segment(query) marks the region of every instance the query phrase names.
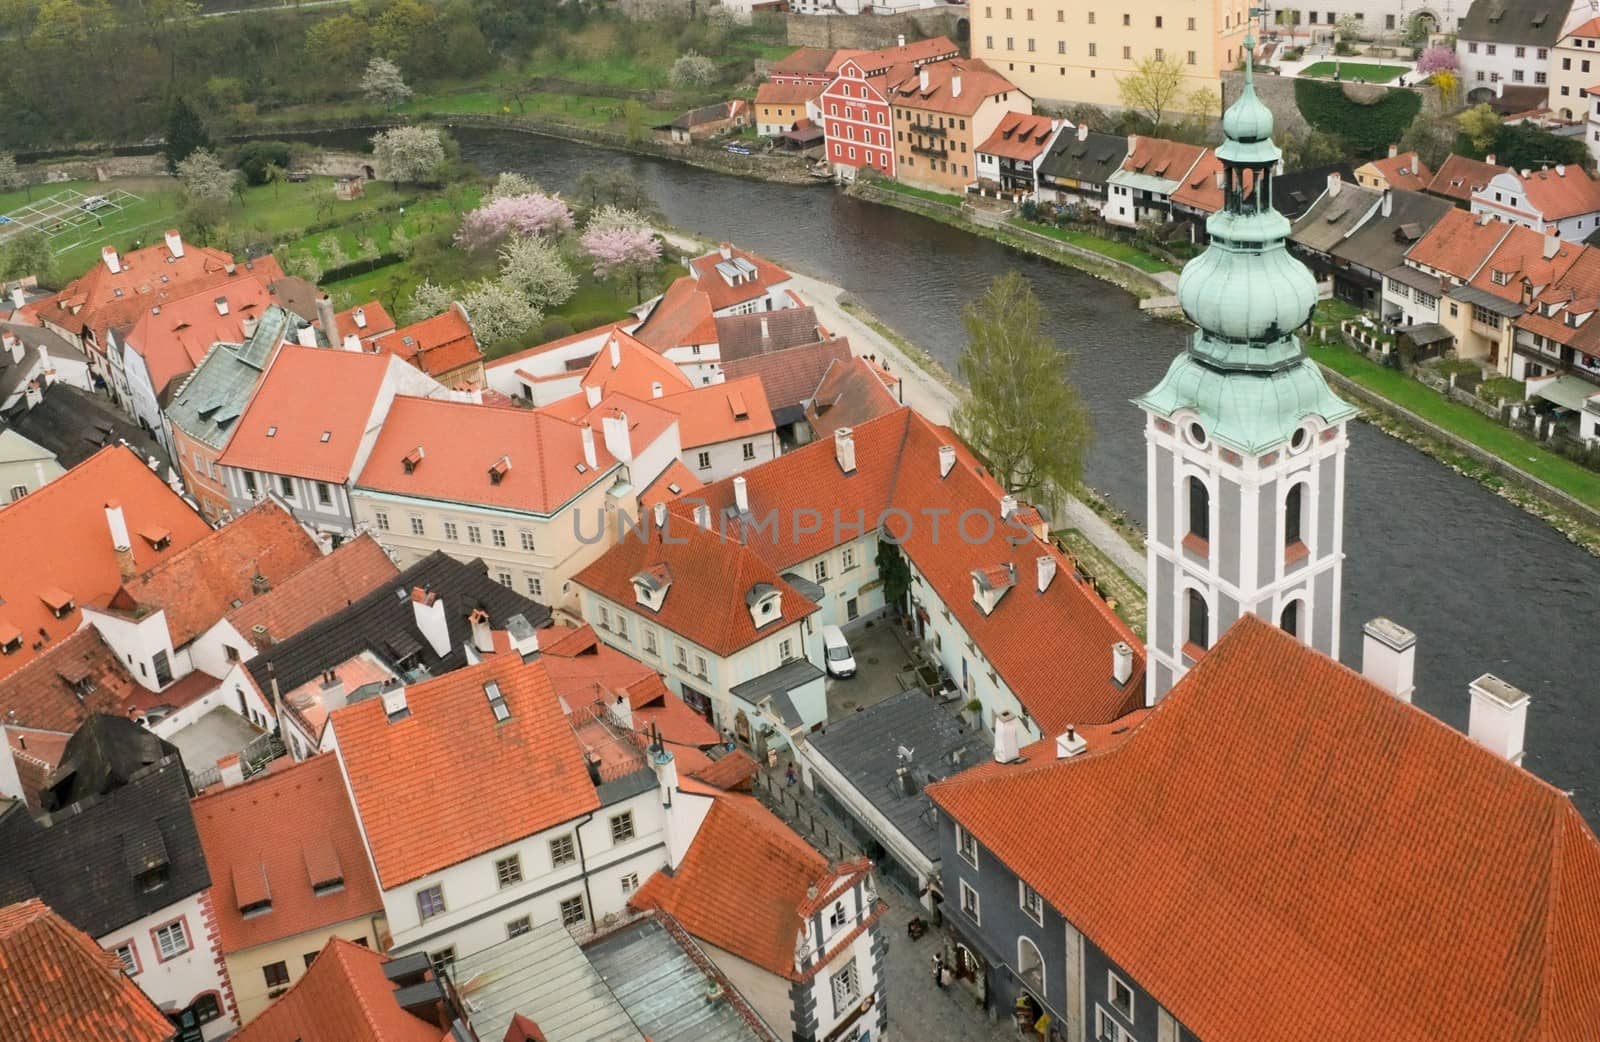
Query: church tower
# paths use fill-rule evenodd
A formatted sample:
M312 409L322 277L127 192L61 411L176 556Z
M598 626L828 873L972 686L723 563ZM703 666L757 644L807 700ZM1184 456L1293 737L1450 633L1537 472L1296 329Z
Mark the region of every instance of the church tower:
M1285 247L1291 225L1273 206L1273 177L1282 154L1272 142L1273 116L1255 92L1247 57L1243 93L1223 116L1224 141L1216 150L1223 167L1225 205L1207 220L1209 247L1184 267L1178 286L1179 305L1198 329L1157 386L1135 401L1147 413L1148 660L1146 702L1153 706L1243 613L1253 613L1337 658L1340 611L1346 426L1356 410L1332 393L1295 333L1308 321L1319 297L1314 277Z

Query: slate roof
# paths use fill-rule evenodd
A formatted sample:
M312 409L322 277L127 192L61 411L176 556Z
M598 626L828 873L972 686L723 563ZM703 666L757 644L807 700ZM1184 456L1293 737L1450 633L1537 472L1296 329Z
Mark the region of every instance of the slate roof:
M1380 204L1382 193L1375 189L1366 188L1349 181L1340 181L1336 195L1326 190L1300 218L1293 223L1290 239L1295 245L1318 253L1331 255L1334 248L1366 219L1367 214Z
M847 364L852 357L848 340L840 338L723 362L722 368L725 379L734 380L750 376L759 378L764 389L776 424L781 426L797 422L804 418L806 404L812 400L825 374L836 364Z
M497 1042L505 1038L515 1016L521 1014L535 1022L548 1042L644 1042L645 1037L591 961L594 955L585 953L558 919L535 925L531 931L460 958L455 967L455 979L462 996L473 1005L472 1025L483 1042ZM704 1006L703 987L695 998Z
M1570 4L1553 4L1548 0L1473 0L1457 32L1458 39L1501 44L1552 47L1559 41L1564 20Z
M274 584L270 591L246 602L226 617L241 635L259 650L291 637L320 619L351 604L399 574L399 569L372 536L364 533L315 560L284 580ZM266 628L264 633L255 633L257 624Z
M730 990L726 981L711 974L664 925L652 920L628 926L603 938L586 949L588 960L648 1038L662 1042L679 1039L696 1042L767 1042L774 1037L741 1015L740 1006L730 1001L707 1003L706 993L714 984ZM550 1042L558 1042L554 1033L550 1033ZM550 1032L541 1018L540 1027Z
M0 330L17 338L23 345L24 353L20 362L14 361L9 351L0 348L0 405L4 405L12 395L23 391L23 379L35 369L39 361L38 348L43 345L52 361L59 359L87 365L88 361L82 350L53 331L37 326L11 322L0 322Z
M1381 210L1340 243L1334 245L1331 251L1335 257L1361 265L1376 272L1383 272L1403 261L1408 251L1428 229L1453 209L1447 201L1419 192L1396 190L1390 193L1392 210L1386 218Z
M853 358L830 364L813 391L805 416L817 437L830 437L840 427L854 427L876 417L885 415L900 408L901 404L883 382L874 366L863 359Z
M169 465L169 457L155 437L121 411L106 397L63 383L55 383L45 388L41 402L30 409L16 410L6 423L15 431L54 454L62 467L70 469L81 464L103 448L125 443L143 462L154 458L164 466Z
M146 768L178 752L171 744L123 716L93 713L67 739L56 764L39 795L42 809L52 811L106 794L126 784Z
M466 664L465 645L470 641L471 629L467 617L475 607L485 608L495 628L503 629L510 616L521 614L536 628L549 624L550 610L489 578L483 562L462 563L436 551L341 611L325 617L252 659L247 666L260 691L267 692L274 673L281 691L288 691L368 649L394 668L396 656L390 648L398 642L421 647L416 653L419 667L436 677ZM447 625L452 647L442 659L419 634L410 595L414 588L427 588L444 601Z
M37 820L18 802L0 816L0 849L7 851L0 863L0 901L12 902L40 896L71 923L97 939L206 888L211 882L189 806L190 785L180 756L170 755L136 773L129 782L102 796L73 805ZM156 891L146 892L136 879L139 869L165 858L168 881Z
M1304 214L1317 200L1326 189L1327 179L1330 174L1338 173L1345 184L1354 184L1354 170L1348 162L1325 166L1286 172L1273 177L1272 190L1274 207L1292 222Z
M817 342L824 338L813 306L804 306L776 311L720 316L715 318L720 361L725 365L731 361Z
M384 972L388 957L338 937L331 938L305 974L253 1021L231 1037L234 1042L439 1042L452 1037L436 1026L404 1010L396 1000L397 987Z
M922 689L911 689L831 724L805 738L813 753L839 771L855 789L857 796L878 810L910 843L931 860L939 859L937 826L933 806L921 789L984 760L990 745L981 731L965 728L957 717L936 706ZM899 746L913 751L908 766L916 791L908 794L896 783Z
M258 319L272 304L265 282L252 278L205 290L147 309L120 338L125 348L143 357L153 391L162 402L168 400L169 391L202 360L215 343L236 342L242 338L245 319Z
M225 448L243 412L280 344L286 339L293 340L306 322L282 307L272 306L263 313L252 336L242 344L220 344L213 346L184 382L178 385L164 411L170 423L188 436L215 449Z
M1090 131L1080 142L1075 131L1065 131L1056 141L1049 154L1039 164L1040 173L1059 180L1074 180L1090 184L1104 185L1111 174L1118 170L1128 154L1128 140L1126 136Z
M33 900L0 908L0 1036L12 1042L80 1042L83 1038L113 1039L119 1042L167 1042L176 1030L149 997L125 974L119 957L105 951L42 902Z
M1078 757L975 770L929 789L934 802L1036 891L1199 1039L1227 1042L1293 1037L1419 1042L1447 1035L1454 1042L1578 1042L1592 1038L1600 1009L1600 845L1567 796L1356 673L1247 613L1121 744L1097 754L1094 742ZM1059 825L1042 824L1035 807L1071 808ZM1118 850L1115 871L1107 871L1107 845Z

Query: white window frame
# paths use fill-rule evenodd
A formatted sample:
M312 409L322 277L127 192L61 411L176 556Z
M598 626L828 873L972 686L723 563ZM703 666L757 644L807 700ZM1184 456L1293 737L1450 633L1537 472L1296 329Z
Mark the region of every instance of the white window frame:
M577 859L575 842L572 833L566 833L553 837L548 841L552 865L557 868L576 863ZM558 844L564 843L567 851L565 855L559 855L557 851Z
M1136 1001L1134 991L1131 986L1113 971L1107 969L1107 1004L1127 1021L1135 1024ZM1128 999L1126 1011L1117 1003L1116 992L1119 986L1127 992Z
M637 838L637 832L632 810L615 815L610 818L610 832L613 844L625 843Z
M418 889L415 894L415 900L420 922L426 922L448 912L448 906L443 893L442 884L437 883ZM424 909L424 895L437 892L437 908L433 911L429 912ZM430 906L435 902L429 901Z
M1019 878L1018 882L1019 892L1019 907L1026 916L1039 925L1043 926L1043 902L1040 894ZM1033 903L1030 907L1029 896L1033 897Z
M513 853L495 861L495 870L498 889L504 889L522 883L524 879L519 854Z
M975 837L961 826L956 823L956 844L958 856L976 870L979 866L979 856Z
M964 915L976 924L981 926L981 898L977 891L963 878L959 883L960 908Z
M183 955L192 948L183 918L179 918L163 924L152 930L152 935L161 962L169 961Z
M588 912L582 892L561 899L558 903L558 914L563 926L569 928L582 925L588 922ZM570 916L574 903L577 914L575 918Z
M853 956L835 973L830 976L830 990L834 1004L834 1014L836 1018L843 1016L860 1003L861 999L860 974Z
M457 522L451 520L447 520L442 523L444 537L450 541L459 541L459 531Z

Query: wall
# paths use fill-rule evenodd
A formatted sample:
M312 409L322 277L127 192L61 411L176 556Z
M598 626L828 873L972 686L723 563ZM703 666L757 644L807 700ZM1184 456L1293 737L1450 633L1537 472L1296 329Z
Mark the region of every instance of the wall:
M794 1037L793 1001L790 993L789 982L767 970L736 955L697 938L697 942L714 964L775 1034L782 1039Z
M216 464L218 451L195 439L190 438L181 428L165 423L173 450L174 463L178 466L185 487L198 503L202 512L208 520L214 523L232 509L226 486L221 479L221 473Z
M786 40L789 45L842 49L875 49L894 45L901 33L911 40L943 35L962 43L960 26L970 15L968 5L951 5L893 15L838 15L816 16L789 13L786 17Z
M708 484L727 478L777 457L779 451L776 432L772 431L754 436L690 448L683 448L681 457L683 464L704 483ZM751 458L745 458L745 445L752 445L754 453ZM702 453L707 458L709 466L701 466Z
M131 676L143 687L151 691L159 691L163 685L157 684L154 656L162 651L166 653L174 681L194 668L187 661L181 662L172 645L164 611L160 609L135 619L81 605L84 622L93 625L127 668Z
M11 461L0 461L0 508L16 499L13 490L19 486L25 490L24 494L35 492L45 484L66 473L54 457L47 456L39 459Z
M123 177L168 177L165 157L159 154L144 155L110 156L32 164L19 164L18 172L25 183L32 185L48 185L53 183L79 180L100 181ZM48 189L38 196L43 199L48 193Z
M132 978L153 1001L169 1009L183 1010L205 993L215 993L226 1014L227 1005L220 953L216 951L206 908L206 891L201 891L181 899L153 914L126 925L96 940L107 950L132 942L140 970ZM187 951L165 962L160 960L152 930L178 919L182 919L189 946ZM203 1027L206 1040L217 1038L234 1027L227 1015Z
M371 919L363 917L226 955L225 961L238 1005L241 1024L247 1024L264 1010L270 1001L263 968L280 961L285 964L291 986L304 976L308 968L305 956L319 953L331 937L337 936L353 942L363 943L375 950L379 949L381 914L375 914Z
M488 387L510 396L530 400L536 405L545 405L579 392L582 373L568 370L567 363L596 355L610 334L608 326L585 335L571 338L560 346L536 354L498 359L487 364L485 370ZM518 370L528 373L538 382L531 382L518 374Z

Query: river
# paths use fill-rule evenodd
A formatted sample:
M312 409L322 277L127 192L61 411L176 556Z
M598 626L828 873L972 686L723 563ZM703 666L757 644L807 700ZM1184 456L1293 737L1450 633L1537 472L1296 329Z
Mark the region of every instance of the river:
M1525 766L1571 795L1590 821L1600 826L1600 719L1589 677L1600 677L1600 561L1506 501L1365 424L1354 424L1347 470L1346 551L1341 648L1343 661L1359 669L1362 622L1385 615L1418 633L1416 703L1459 730L1468 723L1468 682L1490 671L1531 694ZM513 133L460 130L462 156L486 172L517 169L551 189L570 190L583 170L623 166L646 186L672 225L710 239L725 239L850 290L871 311L953 371L962 343L959 309L996 274L1017 267L1030 279L1059 343L1073 354L1072 376L1093 416L1097 438L1086 462L1086 481L1134 519L1144 516L1145 460L1140 413L1129 400L1154 384L1183 343L1183 327L1142 314L1131 295L1091 277L927 219L854 199L826 186L794 187L741 180L670 162Z

